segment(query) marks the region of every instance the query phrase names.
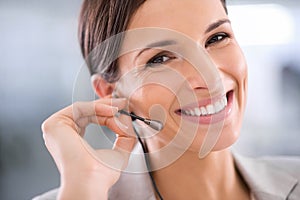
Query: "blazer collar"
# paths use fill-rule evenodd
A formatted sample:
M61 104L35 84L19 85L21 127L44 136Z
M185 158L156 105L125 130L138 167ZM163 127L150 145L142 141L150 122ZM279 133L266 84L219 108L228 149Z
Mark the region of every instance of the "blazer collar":
M290 194L296 186L298 184L298 180L286 172L267 162L263 160L248 158L235 153L233 155L235 161L235 165L237 169L253 194L257 200L283 200L287 199ZM117 200L120 196L123 199L146 199L155 199L155 195L152 186L151 181L147 173L142 173L132 174L122 173L122 174L118 182L111 188L110 195L112 197L116 196ZM135 163L135 167L139 163L141 164L142 168L146 166L143 157L137 160L133 159L128 162L130 163ZM134 192L132 192L132 188L136 188Z
M249 158L244 157L237 154L233 154L234 156L236 166L238 170L254 195L258 200L270 200L268 199L277 200L283 200L287 198L299 181L286 172L262 160Z

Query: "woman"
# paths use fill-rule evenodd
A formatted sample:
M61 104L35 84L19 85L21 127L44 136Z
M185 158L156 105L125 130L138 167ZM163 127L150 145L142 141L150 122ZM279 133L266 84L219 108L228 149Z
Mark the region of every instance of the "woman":
M93 102L76 103L54 114L45 121L42 127L46 146L54 159L61 175L61 185L59 191L54 191L36 198L83 199L229 199L245 200L254 199L300 199L300 188L297 184L300 177L300 161L287 159L281 160L250 160L234 154L228 149L238 138L246 101L247 85L247 66L240 48L235 39L226 11L225 0L149 0L105 1L87 0L83 3L80 21L80 38L82 51L90 70L94 89L100 99ZM117 137L112 150L93 150L82 138L85 127L90 123L96 123L109 128L116 133ZM145 153L146 171L136 170L128 170L128 160L139 140ZM137 121L132 125L130 117L126 116L130 112L145 118L158 120L164 126L155 130ZM127 31L125 35L109 40L98 49L97 45L123 31ZM165 36L176 39L157 43L156 38ZM114 57L108 61L98 60L100 57ZM115 62L110 63L115 57L119 58ZM207 68L200 67L202 61ZM143 31L130 33L131 30ZM153 79L159 83L153 85ZM154 44L147 44L154 39Z

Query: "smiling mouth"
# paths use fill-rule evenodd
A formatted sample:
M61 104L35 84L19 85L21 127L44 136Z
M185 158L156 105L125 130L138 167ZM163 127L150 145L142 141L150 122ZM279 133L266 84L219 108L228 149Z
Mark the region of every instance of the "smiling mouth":
M198 117L210 116L221 112L225 109L228 104L228 97L232 95L233 91L229 91L223 96L214 100L215 101L207 100L210 102L206 104L201 104L192 106L188 106L185 108L180 109L174 112L176 113L183 116Z

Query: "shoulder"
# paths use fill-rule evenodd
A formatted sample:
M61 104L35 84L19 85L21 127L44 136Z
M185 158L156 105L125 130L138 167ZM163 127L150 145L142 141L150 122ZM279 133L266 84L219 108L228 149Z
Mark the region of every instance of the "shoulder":
M292 176L297 179L300 180L300 157L294 156L261 156L263 157L250 158L246 158L251 161L249 162L256 167L253 169L259 170L262 168L271 172L274 170L274 172L280 171L287 174Z
M291 188L289 194L287 195L287 199L293 200L300 199L300 158L295 156L270 156L266 157L262 157L258 159L261 162L265 162L269 168L275 168L279 171L286 174L291 177L290 181L294 180L294 184L291 184ZM278 182L277 184L281 187L285 187L287 186L282 186L281 184L286 184L286 185L290 184L290 183L286 181L282 181L280 185ZM282 178L283 180L287 180L284 178L286 177Z
M243 168L244 167L248 168L249 167L261 168L262 167L266 169L271 168L279 169L295 175L300 177L300 157L296 156L270 156L250 157L245 156L235 153L233 153L235 161L235 162Z
M262 157L257 159L261 162L263 162L267 163L271 166L273 166L281 169L300 178L300 157L292 156L270 156L266 157Z
M235 161L237 169L249 187L255 194L258 199L300 199L300 186L299 182L300 178L300 157L280 156L273 156L254 158L245 157L240 155L234 154Z

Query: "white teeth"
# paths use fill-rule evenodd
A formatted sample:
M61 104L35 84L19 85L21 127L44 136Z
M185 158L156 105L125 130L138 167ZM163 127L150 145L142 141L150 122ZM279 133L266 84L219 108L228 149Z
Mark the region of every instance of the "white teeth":
M222 101L225 106L227 106L227 100L226 96L222 98Z
M193 109L181 110L181 113L185 115L192 116L202 116L215 114L223 110L227 105L227 99L225 95L224 97L219 100L213 104L208 104L210 105L203 106L199 108L200 107L197 107Z
M190 110L190 114L191 116L195 116L195 114L193 110Z
M221 103L221 101L220 103L219 101L214 104L215 110L215 112L217 112L221 111L223 107Z
M211 104L207 105L206 107L208 114L214 114L215 112L214 106Z
M206 108L204 107L199 108L201 109L202 116L203 115L207 115L208 114Z
M201 116L201 113L200 108L195 108L195 112L196 116Z

